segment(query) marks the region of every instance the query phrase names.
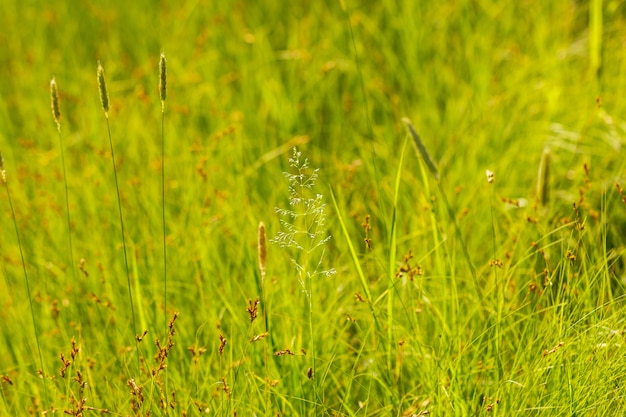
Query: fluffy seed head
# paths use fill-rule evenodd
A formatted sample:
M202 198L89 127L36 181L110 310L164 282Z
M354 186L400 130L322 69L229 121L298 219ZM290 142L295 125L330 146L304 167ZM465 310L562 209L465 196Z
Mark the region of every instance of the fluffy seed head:
M59 130L60 130L60 124L61 116L59 104L59 99L57 85L55 79L53 78L50 83L51 105L52 114L55 121Z
M106 116L108 117L109 107L109 99L104 74L104 70L100 62L98 62L97 77L98 85L102 107L104 111Z
M165 53L161 53L159 64L159 87L160 99L163 104L166 100L167 90L167 73Z
M420 138L411 122L408 118L405 117L401 119L405 124L412 138L417 150L418 150L429 169L437 181L439 180L439 175L438 171L427 150Z
M260 221L258 228L258 256L259 266L261 273L262 280L264 280L266 267L266 256L267 252L266 243L266 235L264 223Z

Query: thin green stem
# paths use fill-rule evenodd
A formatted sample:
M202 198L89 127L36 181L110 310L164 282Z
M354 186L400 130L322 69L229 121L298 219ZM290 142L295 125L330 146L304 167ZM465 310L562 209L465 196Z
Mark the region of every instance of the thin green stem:
M164 291L163 295L164 301L164 322L166 333L168 328L167 307L167 256L166 237L167 233L166 224L165 206L166 202L165 197L165 148L164 125L165 114L164 107L162 105L161 130L161 186L162 212L163 256L163 271Z
M495 200L493 183L491 185L491 198L490 211L492 231L492 252L493 259L492 266L494 273L494 277L496 297L496 310L497 312L495 330L496 328L496 338L495 342L496 360L498 364L498 379L501 379L503 372L503 367L501 353L501 329L502 311L504 299L504 286L500 287L498 269L501 267L497 258L496 233L495 219L493 209L493 203Z
M133 299L132 295L131 282L127 252L127 248L125 236L125 231L123 217L120 191L115 160L114 148L113 146L108 115L105 114L106 118L107 131L109 140L112 164L115 182L117 196L118 208L121 232L127 281L128 291L133 327L134 336L136 347L136 353L138 370L140 369L141 365L139 350L139 342L136 336L139 332L137 330Z
M72 271L72 277L76 286L78 282L76 272L76 265L74 261L73 250L73 243L72 234L71 219L69 201L68 183L67 181L66 166L64 152L64 146L60 126L58 123L57 128L60 148L61 154L61 158L64 181L66 211L66 218L68 233L68 240L70 264L70 268ZM78 310L79 308L79 304L77 300L77 291L74 291L74 302ZM77 319L80 323L82 314L79 312Z
M49 398L48 390L46 382L46 375L39 338L39 330L34 310L29 280L27 271L19 232L13 204L9 188L8 182L4 181L5 189L9 203L18 244L24 277L26 285L29 304L35 337L39 359L41 370L41 377L45 395L45 399L48 400Z

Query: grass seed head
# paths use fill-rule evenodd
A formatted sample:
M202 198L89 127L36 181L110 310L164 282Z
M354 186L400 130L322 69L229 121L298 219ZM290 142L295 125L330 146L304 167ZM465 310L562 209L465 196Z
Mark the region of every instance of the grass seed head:
M51 105L52 114L55 121L58 129L60 130L60 125L61 115L60 111L58 91L56 82L54 77L50 83Z
M549 201L549 171L550 165L551 153L549 148L545 148L543 152L540 164L538 173L537 194L540 204L545 207Z
M163 105L166 100L167 90L167 76L166 61L165 54L161 53L160 57L159 66L159 89L160 99Z
M433 175L438 182L439 179L439 175L438 171L425 146L421 140L419 136L411 122L408 118L405 117L401 119L405 124L413 140L414 144L421 155L424 161Z
M1 149L0 152L0 175L3 183L6 183L6 171L4 165L4 161Z
M104 70L100 62L98 62L97 77L98 85L100 96L102 107L104 111L106 116L108 117L109 107L109 99L107 90L106 81L104 75Z
M259 267L261 272L261 276L262 280L264 280L266 268L266 257L267 253L266 240L266 235L264 223L260 221L258 228L258 257Z

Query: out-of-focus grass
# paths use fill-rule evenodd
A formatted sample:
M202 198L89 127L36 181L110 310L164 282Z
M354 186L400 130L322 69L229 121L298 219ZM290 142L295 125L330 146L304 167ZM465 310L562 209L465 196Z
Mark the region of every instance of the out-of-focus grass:
M220 414L345 415L439 415L535 413L544 415L605 414L624 409L618 381L624 376L622 330L624 205L615 183L623 184L624 100L623 4L603 1L600 69L590 72L588 5L569 1L504 3L483 1L421 2L341 2L139 2L48 2L32 1L0 4L0 139L31 284L49 394L45 395L37 375L38 361L17 243L7 202L0 200L0 280L1 326L0 409L11 415L55 409L75 413L83 396L88 406L118 414L165 414L158 401L163 371L153 374L156 337L164 346L161 199L161 109L158 88L158 59L163 50L168 58L168 97L165 120L168 317L179 311L167 364L170 415ZM271 237L281 228L273 208L287 205L286 161L295 145L321 170L317 190L329 205L327 225L333 236L324 259L339 273L317 282L312 318L316 357L315 383L307 380L309 327L304 297L288 254L270 245L267 260L267 301L273 349L297 353L268 357L252 338L265 330L260 319L250 325L246 300L260 296L255 246L258 221L264 222ZM107 69L111 119L133 285L131 295L145 316L147 334L138 345L146 372L135 372L135 350L107 135L99 102L95 72L98 59ZM85 259L81 266L68 264L64 184L58 140L50 110L48 83L54 75L59 87L75 260ZM396 187L405 132L401 120L406 115L417 128L441 174L440 188L425 174L418 155L407 151ZM544 147L551 147L550 201L545 208L537 206L535 188L539 163ZM473 278L443 199L445 194L477 273ZM354 245L372 299L366 299L345 238ZM59 353L70 356L72 337L81 350L61 378ZM130 393L129 379L143 387L143 405ZM371 249L365 249L363 224L369 214ZM485 169L495 172L495 184L486 183ZM334 211L328 186L332 187L340 214ZM229 342L219 354L220 332ZM80 388L76 371L80 371L88 385ZM267 358L270 382L264 382ZM389 260L395 238L395 260Z

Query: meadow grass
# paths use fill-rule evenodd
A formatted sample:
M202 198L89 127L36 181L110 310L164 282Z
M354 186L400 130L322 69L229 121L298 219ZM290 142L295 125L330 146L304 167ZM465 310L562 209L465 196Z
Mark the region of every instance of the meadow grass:
M624 175L626 63L623 47L624 6L618 2L533 1L507 4L486 1L426 2L402 1L240 2L111 2L106 5L5 1L0 18L4 29L0 86L0 145L4 158L7 198L0 199L0 358L0 414L5 415L273 415L385 416L466 415L618 415L626 413L624 319L626 193ZM106 94L93 82L98 59L107 65ZM272 244L282 232L292 232L300 246Z

